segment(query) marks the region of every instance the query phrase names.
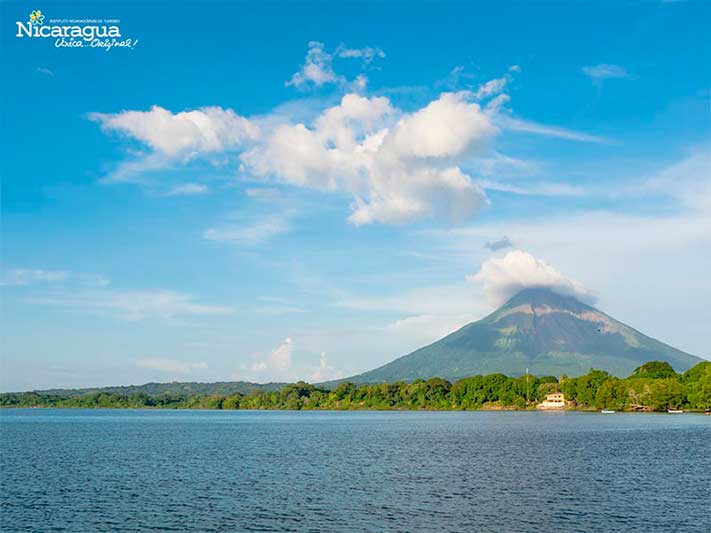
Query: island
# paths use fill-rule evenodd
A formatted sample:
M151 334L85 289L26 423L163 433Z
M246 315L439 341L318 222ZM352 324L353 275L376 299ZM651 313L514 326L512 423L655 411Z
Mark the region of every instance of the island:
M150 394L143 392L124 393L101 391L24 392L0 394L0 407L105 408L200 409L351 410L533 410L548 397L558 402L563 398L564 409L664 412L668 410L711 411L711 362L701 362L680 375L666 362L654 361L640 365L628 378L620 379L602 370L593 370L579 377L527 375L512 377L501 374L477 375L451 382L440 378L420 379L410 382L380 383L357 385L346 381L331 389L301 381L275 389L263 388L244 393L210 393L208 384L203 384L202 393L188 394L173 392ZM221 391L225 389L225 384L220 384Z

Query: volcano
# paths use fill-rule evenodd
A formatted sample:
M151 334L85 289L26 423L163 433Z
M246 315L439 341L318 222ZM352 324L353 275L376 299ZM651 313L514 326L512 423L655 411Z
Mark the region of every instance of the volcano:
M648 361L657 360L668 361L678 373L686 370L703 360L647 336L570 296L563 296L545 288L528 288L518 293L499 309L481 320L469 324L439 340L374 370L349 378L353 383L371 383L401 381L438 377L453 380L478 374L502 373L513 376L529 372L536 375L561 375L578 376L586 373L592 368L604 370L621 377L629 376L635 368Z

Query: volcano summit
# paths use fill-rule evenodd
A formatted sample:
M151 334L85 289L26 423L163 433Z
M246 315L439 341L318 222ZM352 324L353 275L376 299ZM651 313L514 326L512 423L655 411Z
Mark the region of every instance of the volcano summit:
M453 380L478 374L503 373L509 375L521 375L527 371L536 375L561 375L578 376L586 373L592 368L605 370L617 376L626 376L643 363L653 360L667 361L680 373L703 360L649 337L570 296L563 296L546 288L527 288L515 295L496 311L481 320L469 324L439 340L374 370L349 378L353 383L367 383L407 381L437 377Z

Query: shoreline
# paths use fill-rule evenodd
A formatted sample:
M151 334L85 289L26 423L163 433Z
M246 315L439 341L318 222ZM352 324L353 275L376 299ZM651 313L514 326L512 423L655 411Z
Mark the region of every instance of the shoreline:
M560 414L571 413L604 414L608 416L616 414L643 414L672 415L677 416L682 414L711 415L711 411L684 409L682 413L670 413L664 410L617 410L613 413L602 413L601 409L582 408L550 409L523 409L512 407L483 408L479 409L464 408L438 409L434 408L426 409L386 408L346 408L342 409L332 408L321 409L317 408L295 409L261 408L247 409L249 408L230 409L198 407L154 407L150 406L138 407L123 407L101 406L94 407L82 406L0 406L0 411L5 410L84 410L107 411L164 411L235 412L360 412L484 412L493 413L497 412L546 413Z
M617 378L604 371L593 370L579 377L531 376L510 377L503 374L477 375L451 382L441 378L400 382L356 385L345 381L332 390L301 381L286 385L276 390L263 390L244 393L221 390L194 392L179 384L169 384L162 390L119 392L109 390L63 391L59 394L39 391L0 394L0 408L98 408L232 410L324 410L415 411L504 411L599 412L604 410L619 412L660 412L675 411L698 412L711 411L711 362L701 363L681 374L676 373L668 363L650 362L639 367L629 378Z

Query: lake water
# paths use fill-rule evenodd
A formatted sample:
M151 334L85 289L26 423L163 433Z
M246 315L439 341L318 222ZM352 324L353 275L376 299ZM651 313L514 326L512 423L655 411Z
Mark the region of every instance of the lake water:
M0 410L1 531L269 531L278 530L321 531L654 531L711 532L711 417L702 415L479 412L300 412L97 410Z

